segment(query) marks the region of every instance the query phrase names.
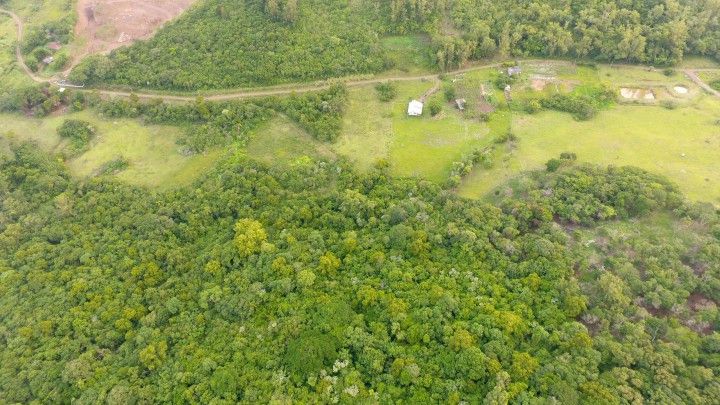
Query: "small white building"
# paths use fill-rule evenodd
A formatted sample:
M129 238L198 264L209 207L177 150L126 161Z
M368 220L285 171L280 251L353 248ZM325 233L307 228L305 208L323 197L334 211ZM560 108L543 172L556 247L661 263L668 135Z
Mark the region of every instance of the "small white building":
M417 100L412 100L409 104L408 111L408 115L411 116L422 116L423 112L424 104L421 102Z

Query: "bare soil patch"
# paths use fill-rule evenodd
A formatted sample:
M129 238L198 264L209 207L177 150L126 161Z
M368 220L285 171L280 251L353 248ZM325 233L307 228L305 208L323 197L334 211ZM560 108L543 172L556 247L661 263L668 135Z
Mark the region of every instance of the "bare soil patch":
M77 6L78 20L75 31L83 46L79 53L79 57L96 53L105 53L121 46L128 45L137 40L148 38L167 22L176 17L193 4L197 0L79 0Z
M656 99L656 96L653 90L645 89L631 88L627 88L623 87L621 90L621 96L626 99L637 100L652 101Z
M674 85L673 91L674 89L675 93L682 95L686 95L689 93L689 89L687 87L679 85L675 86Z

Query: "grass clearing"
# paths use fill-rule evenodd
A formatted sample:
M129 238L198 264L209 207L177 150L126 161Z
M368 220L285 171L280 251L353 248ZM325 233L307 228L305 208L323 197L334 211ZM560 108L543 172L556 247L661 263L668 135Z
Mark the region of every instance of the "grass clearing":
M431 117L426 103L425 114L421 117L407 117L408 102L413 99L417 99L434 86L433 82L396 82L398 96L389 103L380 102L373 87L351 89L349 106L345 116L343 134L333 146L334 150L339 154L347 157L362 170L366 170L380 160L387 160L391 165L393 174L400 176L416 176L435 181L443 181L450 171L452 163L460 159L463 154L485 141L489 132L488 124L468 120L448 103L444 102L442 90L430 99L442 100L443 110L437 117Z
M182 156L175 142L180 134L181 128L166 126L144 126L139 121L127 119L106 120L89 111L38 119L6 114L0 115L0 136L11 137L23 141L33 141L47 151L57 153L65 146L55 131L65 119L79 119L87 121L96 127L97 136L91 143L88 151L66 163L74 176L85 178L97 175L104 164L121 156L130 162L129 168L117 174L117 178L128 183L160 189L170 188L190 183L212 165L222 153L221 149L212 150L202 155L192 156Z
M0 14L0 92L7 89L15 89L30 85L33 83L16 63L15 50L15 46L17 37L16 30L16 26L11 18L5 14Z
M392 63L392 70L409 73L421 73L430 70L434 70L433 66L432 51L430 47L430 38L424 35L409 35L405 36L397 36L385 37L380 41L388 57Z
M328 145L315 140L306 132L285 116L280 115L254 130L247 148L247 153L252 157L264 163L271 165L288 165L303 157L324 158L333 158L334 154Z
M546 161L566 151L577 153L579 160L604 165L631 165L664 175L678 184L690 199L720 203L720 168L717 164L717 157L720 152L720 127L716 123L719 117L720 101L705 96L692 106L669 110L661 107L621 105L601 113L591 121L577 121L567 114L549 111L534 115L519 114L513 118L513 131L519 138L518 146L495 163L495 167L488 170L476 170L466 178L459 190L460 195L472 198L480 198L521 171L541 169Z
M482 144L489 133L489 129L487 125L475 121L465 120L459 112L446 105L443 112L436 117L430 117L427 113L422 117L410 117L404 116L394 121L394 134L395 138L390 150L390 160L392 164L393 173L400 176L415 176L438 182L445 180L449 174L453 162L460 160L463 154Z

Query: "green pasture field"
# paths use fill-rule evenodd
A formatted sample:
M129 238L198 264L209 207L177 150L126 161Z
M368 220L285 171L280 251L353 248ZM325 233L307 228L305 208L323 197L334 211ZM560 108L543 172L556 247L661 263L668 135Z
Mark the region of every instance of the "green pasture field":
M126 119L106 120L91 112L83 112L51 117L43 119L27 118L18 115L0 114L0 137L11 139L33 141L47 151L59 154L66 143L57 135L56 130L65 119L80 119L90 122L96 129L96 135L87 151L81 155L66 162L72 174L79 177L85 178L97 175L106 163L121 157L129 161L129 168L117 174L117 178L128 183L162 189L188 184L212 166L222 153L220 149L212 150L202 155L190 156L182 156L176 141L181 132L180 128L168 126L146 126L135 120Z
M502 157L491 170L477 169L465 179L458 192L462 196L473 198L482 197L522 171L541 169L546 161L564 152L576 152L579 160L604 165L631 165L664 175L679 185L690 199L720 203L720 168L717 164L717 157L720 152L720 125L716 124L720 116L720 101L705 95L693 105L672 110L657 106L618 105L601 113L591 121L577 121L567 114L549 111L533 115L522 114L512 116L513 131L519 138L516 147Z
M468 120L449 103L445 102L441 90L429 99L422 117L407 117L408 102L413 99L418 99L426 92L434 87L434 82L395 82L399 94L392 102L384 103L379 101L374 87L370 86L351 90L349 104L344 121L344 132L334 146L335 151L355 162L360 169L368 169L380 160L388 161L391 165L393 174L401 176L416 176L440 182L447 176L453 162L459 160L463 154L486 141L490 132L488 125L474 120ZM427 105L432 100L437 100L443 105L443 111L435 117L431 117Z
M259 127L252 132L251 139L246 148L248 155L266 164L273 165L288 165L304 157L332 159L335 155L328 144L320 142L314 139L306 132L285 116L280 115L269 122Z

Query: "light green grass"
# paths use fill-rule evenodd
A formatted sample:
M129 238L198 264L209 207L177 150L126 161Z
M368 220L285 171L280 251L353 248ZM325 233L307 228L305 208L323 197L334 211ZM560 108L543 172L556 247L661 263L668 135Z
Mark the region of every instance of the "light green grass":
M431 117L427 103L423 117L410 117L406 115L406 105L394 112L393 121L393 141L390 147L390 160L393 173L400 176L414 176L438 182L444 181L448 176L453 162L460 160L463 155L487 140L489 132L488 126L480 122L464 119L463 115L450 104L443 102L443 110L437 117ZM431 98L445 101L441 92Z
M578 153L578 160L605 165L634 165L665 176L677 183L690 199L720 203L720 167L717 163L717 157L720 152L720 126L714 124L720 116L720 101L705 96L693 106L670 110L660 107L636 106L618 106L602 112L593 121L577 122L567 114L555 112L544 112L533 116L519 115L513 121L513 131L520 138L517 148L495 163L495 168L487 170L479 169L466 178L459 191L460 195L473 198L479 198L522 171L541 169L546 161L566 151Z
M720 68L720 63L716 60L710 58L704 57L690 56L686 56L679 66L679 67L684 68Z
M393 71L416 73L424 72L433 69L432 51L430 45L430 40L427 36L421 35L409 35L407 36L394 36L383 38L381 41L382 45L385 50L388 57L393 64Z
M9 90L31 85L32 81L25 74L16 63L15 51L16 37L16 26L10 17L4 14L0 14L0 94L5 89Z
M314 139L286 117L278 116L266 124L259 127L251 133L251 140L246 148L248 155L267 164L274 165L284 165L291 164L299 158L305 157L333 159L334 155L329 146Z
M423 117L407 117L407 108L409 100L419 98L427 91L433 87L433 82L397 82L398 96L392 102L384 103L378 101L375 88L367 87L351 90L349 106L344 121L344 132L333 147L337 153L347 157L364 171L380 160L386 160L391 164L392 172L399 176L416 176L440 182L446 178L453 162L459 160L463 154L485 141L489 132L488 125L475 121L467 120L448 103L443 103L444 110L438 117L431 117L427 108ZM443 98L442 91L432 96L439 100Z
M679 83L688 85L692 83L683 73L675 69L671 76L666 76L662 70L643 67L616 65L598 65L598 73L601 81L607 84L617 86L631 85L638 86L642 85L649 86L665 86L671 83Z
M59 20L74 13L75 0L9 0L4 7L13 11L25 21L26 30L43 24L47 22Z
M92 112L85 111L61 116L38 119L6 114L0 115L0 136L36 142L43 149L52 153L59 153L65 145L56 133L56 129L66 119L81 119L92 123L96 128L96 136L87 152L67 162L70 172L79 179L97 175L104 164L120 156L131 162L129 168L116 175L118 179L132 184L162 189L190 183L209 168L223 151L216 149L202 155L187 157L180 154L176 141L181 129L168 126L144 126L138 121L126 119L106 120L100 118Z

